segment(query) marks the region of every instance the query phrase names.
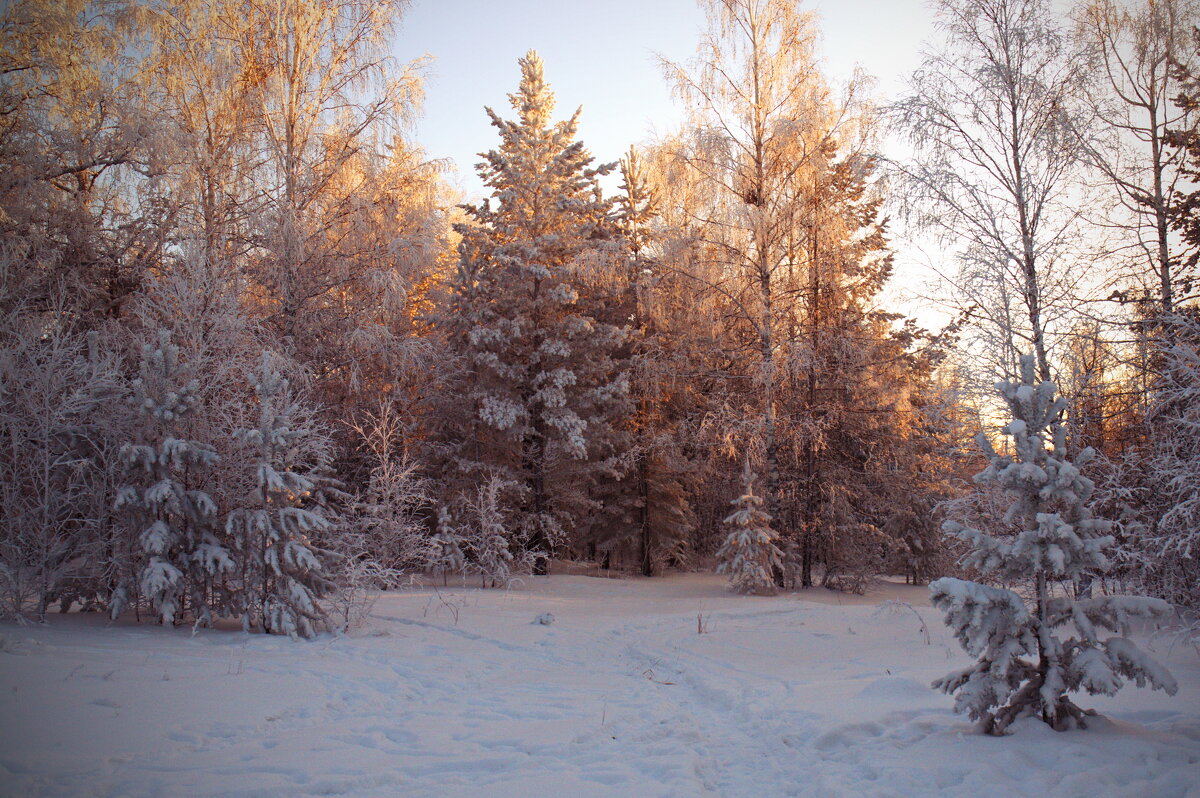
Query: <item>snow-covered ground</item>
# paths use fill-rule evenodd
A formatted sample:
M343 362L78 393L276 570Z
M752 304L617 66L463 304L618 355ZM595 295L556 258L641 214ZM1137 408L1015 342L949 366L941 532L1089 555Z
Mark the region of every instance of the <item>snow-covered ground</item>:
M1087 731L1059 734L1026 720L1001 739L979 735L928 682L967 661L918 588L887 584L864 598L818 591L769 598L730 596L718 576L682 575L652 580L558 576L530 580L510 591L420 588L381 597L366 628L348 637L299 642L238 632L107 624L95 616L54 616L46 626L0 626L0 795L138 796L285 796L318 795L428 796L934 796L1200 796L1200 660L1195 649L1160 637L1149 643L1181 683L1176 698L1129 687L1116 697L1084 700L1104 713ZM927 645L916 614L885 599L909 601L929 627ZM532 622L541 613L553 613L551 626Z

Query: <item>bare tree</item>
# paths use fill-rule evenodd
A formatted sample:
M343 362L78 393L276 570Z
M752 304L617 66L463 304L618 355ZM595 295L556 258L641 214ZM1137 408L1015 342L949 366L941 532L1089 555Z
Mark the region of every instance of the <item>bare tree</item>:
M783 332L781 318L795 297L797 246L796 228L799 218L815 206L808 184L845 140L853 140L860 117L854 84L841 101L835 101L819 70L815 53L816 29L813 16L779 0L710 0L706 5L709 29L702 37L695 61L687 67L663 60L663 67L679 96L689 103L695 135L681 139L677 155L707 201L694 207L692 221L700 250L712 261L701 278L722 297L728 309L752 332L743 352L756 360L757 429L750 432L764 464L763 492L767 513L777 515L779 472L779 444L776 390Z
M1133 265L1135 285L1132 300L1152 299L1161 312L1169 315L1183 298L1179 294L1182 263L1171 245L1170 220L1180 199L1182 151L1167 146L1168 130L1185 127L1194 115L1193 109L1172 102L1181 89L1175 66L1185 71L1200 62L1200 58L1190 39L1190 27L1200 15L1200 6L1193 0L1145 0L1132 4L1109 0L1089 0L1076 8L1077 34L1090 59L1095 79L1089 87L1089 105L1095 116L1091 131L1081 131L1080 141L1085 159L1110 187L1116 206L1104 222L1120 231L1120 245Z
M85 596L86 590L72 583L95 580L97 570L104 566L105 470L106 431L113 425L105 413L120 395L116 358L99 348L94 335L84 336L70 329L70 314L59 312L52 314L9 314L0 325L0 617L19 617L30 611L42 619L50 602L60 598L66 610L72 596Z
M1000 370L1014 375L1019 353L1033 349L1041 379L1050 379L1052 333L1071 309L1083 274L1078 244L1082 185L1075 178L1078 152L1071 115L1081 71L1044 0L939 0L935 10L943 44L927 52L920 68L910 78L911 93L892 107L892 116L912 147L912 159L896 165L907 210L917 223L937 234L956 254L960 267L952 285L962 306L986 325L984 332L996 345L995 358Z

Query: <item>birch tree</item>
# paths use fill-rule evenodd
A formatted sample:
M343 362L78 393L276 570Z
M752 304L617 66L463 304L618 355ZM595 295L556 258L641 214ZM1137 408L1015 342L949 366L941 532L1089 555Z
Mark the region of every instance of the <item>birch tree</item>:
M909 78L910 93L892 107L893 118L913 149L912 159L898 165L899 191L915 221L938 236L954 252L959 267L950 284L962 308L983 325L982 333L991 347L992 368L1015 375L1020 352L1034 351L1040 378L1049 380L1055 331L1070 312L1083 280L1079 229L1082 186L1075 177L1079 154L1072 131L1078 126L1072 116L1080 81L1080 66L1045 0L940 0L934 8L942 41L927 51L921 66Z
M1195 110L1172 102L1183 88L1177 76L1200 62L1190 38L1191 26L1200 14L1200 5L1190 0L1146 0L1132 4L1106 0L1092 0L1076 8L1077 32L1098 77L1089 88L1089 103L1095 116L1093 131L1080 136L1084 157L1109 186L1117 205L1111 218L1102 220L1123 232L1120 247L1134 265L1134 286L1113 286L1132 300L1152 299L1159 312L1171 314L1180 299L1180 279L1185 268L1170 235L1170 223L1183 188L1182 151L1169 146L1169 131L1187 127Z
M792 287L784 283L793 262L794 226L806 196L801 187L802 175L823 154L828 153L849 123L849 104L835 105L818 70L815 50L816 30L812 15L800 12L794 4L772 0L713 0L705 5L708 21L695 60L686 66L664 61L663 68L679 96L688 103L695 135L679 140L678 156L708 202L696 208L695 229L706 256L715 260L709 283L751 332L744 356L754 358L756 394L754 445L763 463L763 496L767 513L777 517L779 470L779 438L777 408L778 354L781 343L780 312Z

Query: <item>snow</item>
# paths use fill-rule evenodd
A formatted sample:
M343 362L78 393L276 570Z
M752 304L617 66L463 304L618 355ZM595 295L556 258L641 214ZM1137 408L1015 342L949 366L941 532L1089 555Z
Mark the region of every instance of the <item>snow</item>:
M1169 638L1139 639L1181 682L1177 697L1133 688L1083 701L1105 714L1083 731L1056 733L1037 721L1019 720L1005 738L980 735L929 682L970 662L919 588L885 582L864 598L817 590L764 598L731 595L722 576L693 574L651 579L605 579L579 575L530 578L508 590L421 587L380 597L365 628L349 636L300 641L228 631L108 623L97 615L54 616L43 626L0 625L0 795L63 796L538 796L798 795L807 796L1200 796L1200 655ZM918 617L888 600L910 604L929 629L926 646ZM552 614L554 625L534 622Z

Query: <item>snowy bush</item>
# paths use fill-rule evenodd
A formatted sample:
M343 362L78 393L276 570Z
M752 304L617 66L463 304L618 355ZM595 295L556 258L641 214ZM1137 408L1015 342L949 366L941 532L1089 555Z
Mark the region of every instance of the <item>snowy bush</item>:
M327 602L343 631L364 622L380 592L400 586L434 564L440 546L428 533L422 514L430 501L427 492L427 480L418 475L416 465L398 452L398 439L401 429L401 418L391 403L384 401L378 410L349 425L358 435L370 458L370 475L365 488L354 499L339 531L328 542L329 555L328 574L338 587Z
M719 562L716 572L729 574L730 589L740 593L775 593L774 570L781 568L782 556L775 543L776 537L770 526L771 517L761 509L764 500L753 493L753 476L747 467L743 477L743 495L732 502L735 509L723 522L732 529L717 554Z
M109 424L108 410L120 392L116 358L100 349L96 334L84 335L71 331L66 313L35 314L13 313L0 323L0 617L19 617L30 611L43 618L51 601L59 600L69 607L72 597L93 598L103 566L103 528Z
M396 586L408 575L427 570L438 553L438 547L430 535L422 514L426 512L430 503L427 480L419 476L417 463L400 452L399 440L402 430L401 416L391 404L385 400L376 411L352 425L369 453L371 470L367 485L354 502L355 517L352 530L357 537L358 550L353 554L358 560L371 559L380 578L378 586L384 588Z
M528 547L526 539L514 532L505 509L504 493L518 489L514 484L495 475L488 477L470 493L459 496L458 504L459 513L463 521L463 532L471 558L469 568L480 574L482 586L508 587L517 574L530 573L537 557L546 557L545 552Z
M1021 360L1022 379L996 385L1014 418L1001 431L1012 439L1015 455L999 455L983 434L978 441L990 464L976 478L977 483L1002 487L1013 498L1004 520L1019 525L1019 534L1004 540L949 520L943 528L972 546L963 563L1006 587L999 587L951 578L939 579L930 585L931 598L965 650L978 659L971 666L936 680L932 686L956 697L955 709L978 721L987 733L1000 734L1017 718L1034 715L1059 731L1082 725L1087 714L1067 697L1070 692L1113 695L1126 679L1174 694L1177 684L1168 672L1128 640L1134 619L1162 619L1171 613L1170 605L1159 599L1115 596L1075 600L1051 591L1054 582L1069 582L1107 569L1108 523L1092 517L1087 505L1095 487L1079 470L1093 455L1086 449L1072 462L1066 457L1066 429L1059 420L1066 404L1051 381L1035 382L1033 357ZM1029 603L1012 588L1025 588L1033 601Z

